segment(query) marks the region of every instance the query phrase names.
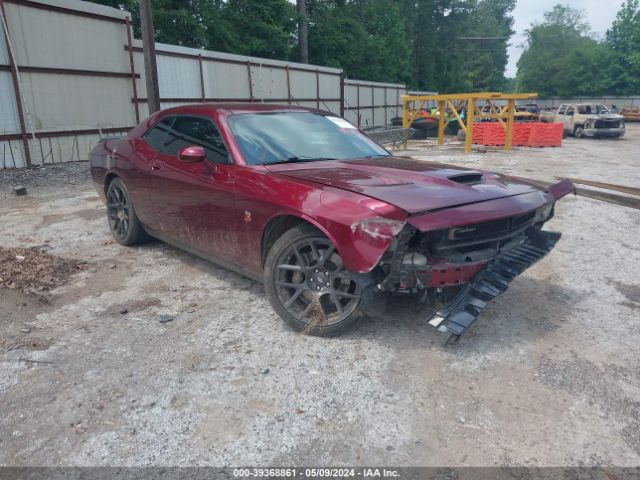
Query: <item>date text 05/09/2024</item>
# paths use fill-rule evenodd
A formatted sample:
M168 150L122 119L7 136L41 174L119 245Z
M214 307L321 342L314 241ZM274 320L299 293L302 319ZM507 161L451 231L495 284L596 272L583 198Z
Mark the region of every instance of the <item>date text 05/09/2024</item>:
M384 468L237 468L233 470L233 476L237 478L255 478L264 477L282 479L305 478L399 478L400 474L397 470Z

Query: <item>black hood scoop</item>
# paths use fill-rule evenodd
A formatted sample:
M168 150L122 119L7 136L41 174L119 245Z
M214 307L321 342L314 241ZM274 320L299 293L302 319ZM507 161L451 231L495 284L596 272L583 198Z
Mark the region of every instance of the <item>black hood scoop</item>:
M479 184L483 182L483 178L482 174L478 173L466 173L462 174L446 177L450 180L457 183L465 185L474 185Z

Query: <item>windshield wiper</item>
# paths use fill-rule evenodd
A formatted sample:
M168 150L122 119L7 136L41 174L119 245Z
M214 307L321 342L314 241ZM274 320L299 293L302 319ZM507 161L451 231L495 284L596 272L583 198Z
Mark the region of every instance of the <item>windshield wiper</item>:
M332 160L336 160L335 158L321 157L315 157L317 158L309 157L292 156L286 159L275 160L270 162L265 162L265 164L273 164L290 163L311 162L315 161Z

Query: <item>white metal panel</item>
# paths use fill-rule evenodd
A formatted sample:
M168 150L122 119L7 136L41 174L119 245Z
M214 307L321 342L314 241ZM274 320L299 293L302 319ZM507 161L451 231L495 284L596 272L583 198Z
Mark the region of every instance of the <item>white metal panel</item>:
M251 66L251 76L253 88L253 97L258 100L265 99L287 99L288 95L287 85L286 70L270 68L268 65Z
M321 98L338 99L341 97L340 91L341 87L340 82L340 76L324 74L325 73L319 73L320 96Z
M0 22L0 64L7 65L9 64L9 59L7 47L4 32L4 28ZM1 23L1 16L0 21Z
M372 87L368 86L362 86L362 84L359 88L359 107L372 106Z
M201 98L200 74L199 65L197 60L193 59L162 56L158 56L157 61L159 88L161 98Z
M351 122L352 124L357 125L358 123L358 119L357 112L354 110L345 110L344 118Z
M325 110L327 110L333 113L338 116L340 115L340 102L323 101L322 103L321 101L321 108Z
M19 122L11 74L10 72L0 71L0 133L14 133L19 132Z
M345 91L344 95L345 101L345 108L356 107L358 103L358 99L357 97L358 91L356 86L349 85L345 85Z
M378 106L381 106L386 105L385 98L385 89L383 88L377 87L375 88L374 89L374 104Z
M207 97L212 98L250 99L250 91L247 66L243 65L221 63L217 63L212 61L204 61L203 66L205 81L206 93Z
M16 62L20 65L120 72L128 72L128 57L122 53L127 38L125 25L102 20L49 11L18 4L6 3L5 8Z
M293 98L304 98L309 99L317 97L316 75L315 71L304 72L298 71L290 71L291 83L291 93Z
M131 96L131 87L130 80L125 78L107 78L31 73L21 73L24 90L24 95L29 107L36 130L95 128L99 126L131 126L135 124L135 118Z
M22 141L18 140L13 140L11 141L0 141L0 168L5 169L26 167L26 163L24 154Z

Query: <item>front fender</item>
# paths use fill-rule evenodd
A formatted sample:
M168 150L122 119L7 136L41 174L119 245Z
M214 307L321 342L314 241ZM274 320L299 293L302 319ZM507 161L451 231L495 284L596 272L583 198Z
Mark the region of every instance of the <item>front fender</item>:
M326 191L320 195L320 207L315 217L316 222L332 241L343 260L345 268L360 273L368 273L376 266L393 241L395 237L386 235L373 236L356 227L361 220L379 217L402 221L406 219L406 212L382 201L346 192L337 193Z

